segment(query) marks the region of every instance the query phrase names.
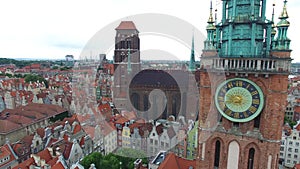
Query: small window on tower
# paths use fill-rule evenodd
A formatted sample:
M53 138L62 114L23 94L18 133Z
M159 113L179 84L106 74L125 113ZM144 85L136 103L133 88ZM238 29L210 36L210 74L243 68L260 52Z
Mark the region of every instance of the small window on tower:
M258 115L254 120L254 128L255 128L259 129L260 125L260 115Z
M127 48L131 49L131 41L129 40L127 40L126 43Z
M121 49L125 49L125 41L121 41Z
M233 127L239 127L239 123L237 122L233 122Z

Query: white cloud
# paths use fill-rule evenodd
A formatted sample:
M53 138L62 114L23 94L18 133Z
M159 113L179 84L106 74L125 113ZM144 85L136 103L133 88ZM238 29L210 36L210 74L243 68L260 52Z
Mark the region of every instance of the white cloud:
M11 0L9 1L0 1L0 42L1 48L0 53L0 57L13 57L17 58L24 57L64 58L65 55L72 54L77 58L85 43L100 29L114 21L121 18L132 15L146 13L159 13L171 15L182 19L192 24L199 30L205 33L205 27L209 12L209 0L191 0L187 1L177 0L154 0L150 1L140 0L115 0L105 1L91 0L85 1L67 0L61 1L57 0L47 1L30 0L24 1ZM296 56L300 55L299 50L296 46L298 39L294 36L297 32L298 24L296 19L298 10L300 5L298 1L292 0L288 2L288 8L291 24L288 36L292 39L291 46L293 50L292 55L296 60ZM283 1L276 0L276 19L282 9ZM268 7L267 16L270 20L271 14L271 8L273 1L268 1ZM190 49L178 48L185 50L178 53L189 56ZM213 0L214 5L217 0Z

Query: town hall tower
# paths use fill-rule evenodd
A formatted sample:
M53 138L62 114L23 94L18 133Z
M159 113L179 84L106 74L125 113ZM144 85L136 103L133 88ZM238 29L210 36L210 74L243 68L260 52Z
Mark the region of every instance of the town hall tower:
M287 36L289 25L287 7L287 0L284 1L282 11L279 16L279 22L274 25L274 9L271 20L266 19L266 0L222 0L222 19L220 23L216 23L212 11L212 4L211 6L207 29L207 38L204 43L204 49L201 57L199 89L200 88L198 149L197 168L214 169L218 168L223 169L278 169L278 164L282 126L284 119L284 113L287 94L288 78L291 60L290 40Z

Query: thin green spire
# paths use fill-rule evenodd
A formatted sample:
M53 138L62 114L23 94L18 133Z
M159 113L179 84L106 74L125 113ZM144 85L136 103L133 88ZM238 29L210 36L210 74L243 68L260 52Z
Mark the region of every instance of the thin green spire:
M194 44L194 35L193 33L192 40L191 53L189 65L189 71L195 71L195 59Z

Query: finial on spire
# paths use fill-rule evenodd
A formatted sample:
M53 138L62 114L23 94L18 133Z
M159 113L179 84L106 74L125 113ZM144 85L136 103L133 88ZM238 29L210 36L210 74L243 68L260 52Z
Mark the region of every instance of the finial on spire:
M272 13L272 33L271 31L272 35L274 35L275 37L276 32L275 27L276 29L276 26L274 22L275 8L274 10L275 5L275 1L272 5L273 6Z
M212 6L212 0L210 2L210 13L209 18L207 22L208 23L212 24L213 23L214 23L212 9L213 9Z
M275 9L274 10L275 6L275 3L273 3L272 6L273 6L272 13L272 20L273 24L272 26L274 29L275 26L274 21Z
M215 23L217 26L217 11L219 10L215 9Z
M280 16L279 15L279 19L285 19L289 18L287 11L287 6L286 8L287 0L284 0L284 3L283 10Z

